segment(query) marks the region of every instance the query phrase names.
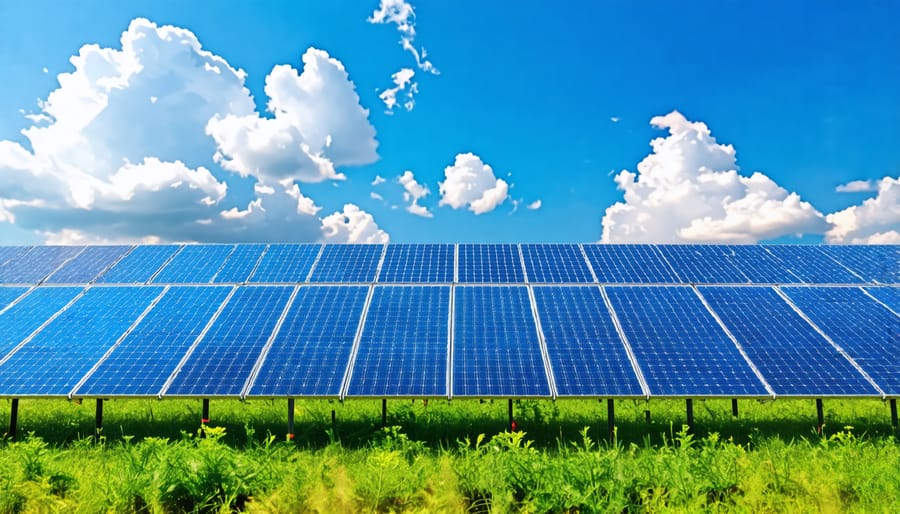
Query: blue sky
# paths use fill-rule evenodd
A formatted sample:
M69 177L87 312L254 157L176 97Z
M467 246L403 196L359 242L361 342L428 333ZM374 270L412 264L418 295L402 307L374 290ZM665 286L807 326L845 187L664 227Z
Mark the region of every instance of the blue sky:
M900 9L896 2L788 2L775 9L754 8L751 2L574 2L551 6L538 2L417 2L366 2L190 2L82 2L77 9L57 1L0 4L0 65L5 77L0 103L0 243L175 241L451 242L456 241L589 242L900 242L900 160L895 149L900 131L900 40L895 25ZM382 96L402 69L407 75L391 109Z

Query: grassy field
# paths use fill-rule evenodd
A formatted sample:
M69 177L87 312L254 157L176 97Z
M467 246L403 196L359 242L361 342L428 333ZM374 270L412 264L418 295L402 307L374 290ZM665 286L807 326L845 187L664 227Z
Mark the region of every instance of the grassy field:
M507 432L507 401L389 401L387 429L381 429L381 401L296 401L296 440L285 441L286 401L212 401L210 425L199 438L200 401L105 401L104 426L99 443L94 443L94 403L22 399L19 409L19 439L0 442L0 512L214 512L238 510L253 512L733 512L895 512L900 502L900 448L890 423L888 406L879 400L825 401L826 425L818 434L814 401L740 401L740 416L732 417L730 400L695 401L695 433L684 431L684 401L616 401L616 442L607 441L606 404L592 400L523 400L515 403L516 433ZM0 425L8 426L9 401L1 401Z

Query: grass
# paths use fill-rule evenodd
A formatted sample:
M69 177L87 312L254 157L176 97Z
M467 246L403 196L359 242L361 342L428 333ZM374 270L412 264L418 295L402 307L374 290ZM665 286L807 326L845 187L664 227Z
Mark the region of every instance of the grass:
M211 425L200 430L200 401L110 400L104 404L104 428L99 443L93 442L94 402L75 403L47 400L21 400L18 441L0 441L0 512L403 512L892 512L900 502L900 445L895 438L885 402L868 400L825 400L826 424L822 434L817 433L814 401L740 402L740 416L733 419L729 400L694 401L696 432L684 430L684 401L616 401L616 442L606 440L606 402L525 400L514 403L518 432L506 432L506 401L388 401L388 428L380 429L381 401L296 401L296 441L285 441L286 401L211 401ZM0 423L7 426L9 406L7 402ZM332 408L338 421L331 425Z

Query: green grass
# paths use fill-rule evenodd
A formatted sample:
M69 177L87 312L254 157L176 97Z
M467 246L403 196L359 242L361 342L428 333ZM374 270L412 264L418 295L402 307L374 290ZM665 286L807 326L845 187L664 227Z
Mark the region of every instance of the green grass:
M695 434L685 431L684 401L616 401L616 442L607 441L606 404L595 400L523 401L514 403L518 432L506 432L507 401L388 401L388 429L380 429L381 401L296 401L296 441L285 442L286 401L211 401L211 424L199 438L200 401L106 400L102 438L94 444L94 403L22 399L19 410L19 439L0 441L0 512L229 512L392 512L893 512L900 501L900 448L890 425L888 405L876 400L825 401L826 424L822 434L817 433L814 401L740 401L740 416L733 419L729 400L695 401ZM0 402L2 427L8 426L9 402ZM338 421L331 425L332 408Z

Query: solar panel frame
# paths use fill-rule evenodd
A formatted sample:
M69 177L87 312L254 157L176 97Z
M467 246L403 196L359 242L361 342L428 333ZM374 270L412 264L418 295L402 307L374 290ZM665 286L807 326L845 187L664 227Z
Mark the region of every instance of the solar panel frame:
M454 281L454 245L448 244L391 244L386 246L383 261L377 279L377 283L449 283Z
M866 287L865 291L886 306L896 314L900 314L900 287L888 287Z
M817 246L811 245L767 245L765 249L781 261L788 270L806 284L863 284L864 280L830 257Z
M260 284L294 284L306 282L313 266L322 250L323 245L317 244L271 244L267 248L255 268L251 276L247 279L247 283Z
M527 280L531 283L593 283L595 280L579 245L573 244L520 244Z
M144 284L151 280L156 274L180 249L181 245L139 245L94 280L95 284Z
M75 257L84 250L84 246L36 246L20 254L4 263L0 268L0 284L39 284L69 260Z
M232 284L241 283L245 283L257 267L267 249L267 245L263 244L237 244L232 252L211 281L213 283L219 284L228 283Z
M4 265L11 260L12 260L24 253L31 250L34 247L30 246L0 246L0 266Z
M16 347L45 323L56 315L84 291L81 287L38 287L30 290L24 297L20 297L16 303L4 309L0 314L0 362L4 361Z
M133 246L106 245L108 246L86 246L82 252L64 264L42 282L46 284L86 284L91 283L101 274L112 266L132 250Z
M818 248L823 252L843 266L851 270L859 276L864 278L866 282L882 284L897 284L900 280L900 245L825 245Z
M208 245L190 244L185 246L151 279L150 283L157 284L209 284L234 250L234 245L222 245L216 244Z
M522 259L518 245L510 244L458 244L457 249L457 283L464 284L468 283L475 284L483 283L504 284L525 282L525 273L523 267Z
M674 244L672 245L656 245L676 274L687 283L694 284L745 284L751 281L718 246L698 244Z
M719 247L733 265L753 284L785 284L802 283L800 279L786 267L782 261L769 252L761 245L741 244L743 245L723 245Z
M325 246L314 267L308 281L312 283L371 283L375 281L386 244L332 244Z
M0 289L0 315L20 297L31 290L31 288L24 286L2 286Z
M605 284L674 284L683 282L673 270L656 246L652 245L628 244L583 244L583 248L598 282Z

